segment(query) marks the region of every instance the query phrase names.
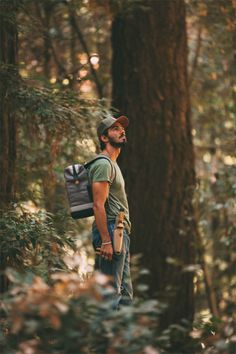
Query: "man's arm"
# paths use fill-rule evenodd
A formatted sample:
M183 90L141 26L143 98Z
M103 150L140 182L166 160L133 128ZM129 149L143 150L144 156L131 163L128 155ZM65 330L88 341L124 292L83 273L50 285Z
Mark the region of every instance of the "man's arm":
M109 191L109 183L107 182L93 182L92 184L93 200L94 204L93 208L95 217L96 224L102 240L102 244L100 252L101 256L108 259L108 260L112 260L113 250L109 233L107 226L107 218L105 208L105 203L108 197Z

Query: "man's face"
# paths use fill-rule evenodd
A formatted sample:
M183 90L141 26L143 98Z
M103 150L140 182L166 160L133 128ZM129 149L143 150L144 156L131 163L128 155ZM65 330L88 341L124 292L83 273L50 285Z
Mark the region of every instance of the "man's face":
M113 147L120 148L124 146L127 142L127 140L125 130L123 126L118 122L108 129L108 138L109 142Z

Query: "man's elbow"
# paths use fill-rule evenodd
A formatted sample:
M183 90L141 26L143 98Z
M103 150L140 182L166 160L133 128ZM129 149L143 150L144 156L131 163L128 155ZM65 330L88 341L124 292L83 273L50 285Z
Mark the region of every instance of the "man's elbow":
M105 210L104 209L104 203L99 201L96 202L96 200L93 204L93 207L94 213L101 211Z

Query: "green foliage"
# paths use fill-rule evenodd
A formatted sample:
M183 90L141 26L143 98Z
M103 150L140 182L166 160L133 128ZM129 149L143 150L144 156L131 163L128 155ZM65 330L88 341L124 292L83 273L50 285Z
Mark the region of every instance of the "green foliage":
M26 80L21 79L18 74L18 68L11 65L0 64L0 74L4 83L7 83L8 91L7 100L11 103L12 113L17 115L20 118L19 123L28 125L29 124L33 131L42 125L47 128L52 132L62 133L65 135L70 133L73 138L76 134L78 138L86 136L89 130L94 127L98 120L109 112L104 106L105 100L85 99L79 99L75 92L70 90L60 91L59 89L33 86ZM40 86L40 82L37 82L38 86Z
M234 272L236 265L236 261L235 257L236 253L236 237L235 214L235 187L233 174L229 175L226 170L221 172L217 174L217 178L214 182L208 183L206 180L204 185L202 182L199 210L200 215L199 224L199 230L210 255L212 259L211 266L215 281L214 285L217 289L219 301L223 300L224 297L230 301L230 296L225 296L231 292L233 288L236 288L236 280L234 276Z
M200 319L208 312L208 320L204 319L199 337L206 353L235 353L235 327L235 266L236 229L235 220L235 128L236 117L235 106L235 73L234 64L235 36L235 1L199 1L191 0L187 2L188 16L188 32L190 52L190 63L189 67L191 87L191 95L193 118L193 129L196 157L196 170L199 182L197 210L198 228L202 245L195 244L203 249L203 256L208 273L208 277L212 283L212 295L207 294L205 287L207 275L205 269L197 271L196 284L196 320ZM208 309L212 296L215 297L218 317L213 316Z
M234 144L236 115L235 108L235 84L234 61L235 39L234 41L235 23L235 6L233 1L220 1L190 1L188 6L189 14L189 31L190 59L191 87L191 91L193 114L193 119L195 131L194 139L199 151L197 150L198 156L203 152L199 149L209 150L214 149L233 156Z
M163 348L164 352L169 354L171 353L175 354L178 353L185 354L194 353L201 348L198 341L190 336L189 334L191 330L191 324L183 320L181 324L172 324L166 329L159 334L156 341L158 347Z
M199 215L199 232L204 248L204 256L207 260L206 264L208 269L209 275L212 280L212 290L216 298L216 304L219 313L219 317L213 316L209 316L208 320L203 320L201 314L201 310L209 305L211 298L208 293L208 304L200 301L203 296L203 287L199 286L197 296L198 304L198 310L195 327L200 330L199 338L204 345L206 353L218 354L219 353L230 354L235 353L235 343L236 327L235 306L236 280L235 276L236 258L236 236L235 213L235 182L234 165L231 168L227 167L218 171L214 179L202 179L200 185L198 197L199 204L197 208ZM198 276L199 285L202 281L200 276ZM205 273L202 277L206 277Z
M68 164L74 162L76 158L75 155L79 156L81 162L90 158L95 152L96 146L93 142L96 138L96 125L99 119L101 119L109 112L104 105L105 100L79 99L77 95L72 90L61 91L53 88L37 87L31 87L26 80L22 80L18 74L17 68L9 65L0 65L0 74L7 86L7 96L5 99L11 107L12 114L17 117L18 125L18 175L25 178L19 178L18 185L18 199L23 200L31 199L38 205L43 207L42 198L47 198L47 193L43 194L43 186L48 180L57 179L59 186L61 183L61 190L64 189L64 182L61 177L64 169Z
M2 305L2 313L5 320L1 322L0 343L0 348L3 354L18 353L22 354L28 351L36 354L47 352L58 354L99 353L124 353L166 353L178 353L185 354L194 353L199 346L198 341L190 336L191 324L184 321L180 324L173 324L168 328L164 330L160 328L160 317L164 315L167 306L158 301L149 298L144 294L147 288L139 283L139 296L137 292L132 306L122 306L118 312L113 309L116 296L109 278L97 272L90 278L85 281L81 281L81 277L75 272L67 273L62 272L51 275L48 284L39 277L29 273L23 276L9 268L6 273L14 285L3 298Z
M198 340L201 345L202 349L201 353L208 354L235 354L236 344L235 338L236 334L236 321L235 317L231 317L227 316L222 316L222 319L216 318L212 316L207 322L199 320L195 322L195 329L192 333L193 337Z
M4 26L8 26L15 25L16 23L16 17L15 17L19 8L22 6L23 0L1 0L0 5L0 20L3 25L4 23Z
M91 145L91 140L95 141L97 121L106 113L107 102L94 99L84 99L80 87L86 80L93 84L88 57L85 65L79 59L85 52L80 42L71 35L70 19L66 2L53 0L33 1L2 1L0 7L0 20L7 26L15 25L15 10L18 10L19 50L20 64L18 68L8 65L0 65L1 87L7 88L6 101L18 119L18 198L38 208L44 207L47 199L55 201L54 214L42 212L31 214L24 211L18 206L13 210L0 212L0 233L1 267L11 266L24 273L29 270L54 284L48 285L40 278L30 273L24 276L8 271L9 278L15 285L3 302L6 319L4 334L1 338L1 348L5 354L14 353L93 353L130 353L159 351L178 354L198 352L209 354L235 354L236 318L235 296L236 282L235 278L236 256L235 194L235 71L233 64L235 45L235 1L219 1L187 0L189 29L191 95L193 118L193 131L196 154L196 166L200 186L198 199L199 229L216 295L220 318L208 316L208 321L201 321L201 311L209 308L206 298L203 270L197 265L191 265L184 271L197 271L197 321L194 325L193 336L202 346L202 351L189 336L189 324L172 325L162 332L158 327L159 315L164 309L160 304L137 299L137 292L134 307L115 312L110 311L109 306L112 301L109 297L112 291L99 275L87 283L82 283L76 274L58 275L52 280L49 275L56 270L66 269L64 258L66 251L75 247L70 237L75 238L83 232L88 243L88 237L84 230L88 229L89 223L85 225L70 220L65 213L66 207L63 176L63 168L71 162L87 160L95 151L97 144ZM107 5L113 13L127 13L135 7L148 9L147 2L140 0L116 0L108 2L96 0L90 1L91 11L87 1L67 1L73 6L90 53L99 54L99 78L104 87L110 86L109 62L110 58L109 35L110 17L104 14ZM22 79L19 75L23 69L27 71L27 79ZM2 4L14 6L14 11L8 11ZM62 86L65 78L69 80L69 86ZM196 34L199 30L201 35L198 44ZM46 61L48 65L48 76L44 70ZM56 83L49 83L52 77L56 79ZM94 88L90 97L96 97ZM169 262L176 263L175 259L169 258ZM54 189L56 193L47 194ZM105 96L109 97L109 88ZM84 68L87 74L82 74Z
M63 260L65 249L74 249L74 241L66 234L58 235L53 225L52 219L50 215L42 211L33 214L25 211L19 206L15 205L15 209L11 210L1 210L0 215L0 238L1 260L1 270L9 266L22 272L29 270L46 278L48 278L50 273L60 269L65 269L67 268Z
M68 274L60 273L52 275L52 286L47 285L40 277L27 278L24 282L16 273L8 272L11 279L15 279L15 286L5 297L3 304L7 317L7 321L2 329L7 328L6 334L2 335L1 346L3 354L14 353L25 353L29 349L33 353L42 353L72 354L85 353L127 353L127 347L129 353L145 352L145 348L151 348L154 343L157 319L161 309L156 301L140 301L136 299L133 307L124 307L117 311L112 310L114 299L114 292L109 283L109 279L103 275L97 274L86 282L82 282L75 273Z

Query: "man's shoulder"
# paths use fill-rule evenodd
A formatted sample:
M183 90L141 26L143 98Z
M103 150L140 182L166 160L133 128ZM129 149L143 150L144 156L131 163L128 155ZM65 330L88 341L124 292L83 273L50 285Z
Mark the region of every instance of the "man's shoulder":
M106 168L110 168L111 164L111 163L108 158L96 158L98 159L93 159L95 160L91 163L90 168L91 169L98 168L96 167Z
M92 181L106 181L111 182L111 163L105 157L104 159L100 159L96 160L90 165L89 170L89 175L91 179L92 177Z
M92 173L96 172L97 171L110 171L111 169L111 162L106 158L100 158L95 160L90 164L89 168L89 172Z
M111 159L110 161L109 157L97 156L96 158L95 156L93 163L92 161L92 165L110 165L111 163Z

